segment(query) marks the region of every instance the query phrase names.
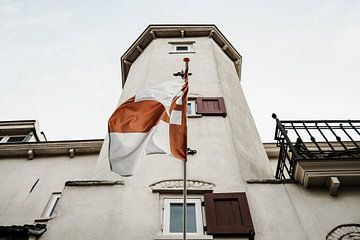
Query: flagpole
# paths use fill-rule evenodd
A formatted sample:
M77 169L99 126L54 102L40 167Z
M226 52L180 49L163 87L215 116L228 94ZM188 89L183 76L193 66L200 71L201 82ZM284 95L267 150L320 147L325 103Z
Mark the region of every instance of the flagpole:
M185 149L186 155L186 157L184 161L183 170L183 212L183 240L186 240L187 226L187 176L186 171L187 153L187 149ZM188 81L188 64L190 60L189 58L184 58L185 66L185 71L183 77L185 81ZM187 144L186 147L187 148Z
M186 230L187 218L187 189L186 182L187 184L186 175L186 164L187 160L185 158L184 163L184 169L183 188L183 240L186 240L186 236L187 228Z

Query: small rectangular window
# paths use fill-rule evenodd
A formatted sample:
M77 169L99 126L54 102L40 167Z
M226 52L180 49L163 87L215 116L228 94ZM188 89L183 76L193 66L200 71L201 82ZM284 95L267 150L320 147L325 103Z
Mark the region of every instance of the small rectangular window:
M188 46L183 46L179 45L181 46L176 46L176 51L188 51Z
M172 235L181 234L183 230L183 199L164 199L164 212L163 233L166 235ZM203 226L201 206L201 199L187 199L187 233L197 235L203 235Z
M170 54L185 53L195 53L194 51L194 47L193 45L194 41L183 41L185 42L180 41L178 42L169 42L170 46L171 44Z
M21 135L23 136L10 136L7 141L7 143L17 143L24 142L26 137L27 136Z
M189 99L187 103L187 117L191 117L189 118L196 117L201 117L201 115L196 113L196 100L194 99Z
M55 192L57 193L52 193L52 194L44 211L42 215L42 217L46 218L47 217L51 217L53 214L56 206L60 198L61 193L59 192Z

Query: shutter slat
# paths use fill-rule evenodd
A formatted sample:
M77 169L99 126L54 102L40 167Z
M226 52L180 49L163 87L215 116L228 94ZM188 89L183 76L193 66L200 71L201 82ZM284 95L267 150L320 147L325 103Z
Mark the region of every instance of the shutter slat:
M247 199L245 194L242 194L239 198L240 209L242 213L243 224L246 225L251 225L252 227L252 221L249 208Z
M238 199L234 199L234 201L232 201L232 206L230 207L232 207L234 222L235 225L244 225L243 222L240 209L241 209L240 203L236 200Z

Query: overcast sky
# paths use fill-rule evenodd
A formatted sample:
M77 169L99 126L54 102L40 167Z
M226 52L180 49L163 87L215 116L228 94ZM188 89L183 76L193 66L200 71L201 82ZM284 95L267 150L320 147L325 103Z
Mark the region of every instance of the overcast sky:
M32 1L0 0L0 120L37 119L49 140L105 138L107 120L113 111L121 93L121 80L119 58L149 24L211 23L216 25L243 57L242 84L261 137L266 142L273 141L275 123L270 114L276 112L280 119L360 119L359 103L360 57L360 1L314 1L264 1L224 1L187 0L177 1L162 0L130 1L91 1L87 0L69 1Z

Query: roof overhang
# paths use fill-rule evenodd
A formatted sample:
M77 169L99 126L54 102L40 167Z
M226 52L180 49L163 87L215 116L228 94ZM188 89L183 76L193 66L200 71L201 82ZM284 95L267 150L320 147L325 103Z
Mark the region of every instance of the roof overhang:
M103 139L94 139L92 140L81 140L59 141L36 142L14 143L10 143L0 144L0 162L2 158L3 159L22 157L33 159L38 157L53 156L70 156L71 158L80 155L88 155L99 154L100 151L103 144Z
M122 83L122 87L124 87L131 66L144 50L154 39L159 38L183 38L206 37L212 38L214 41L234 63L237 72L240 80L241 68L241 56L225 37L216 26L211 24L201 25L194 25L149 25L124 54L121 58Z

